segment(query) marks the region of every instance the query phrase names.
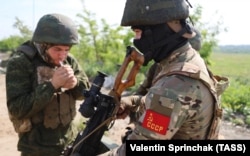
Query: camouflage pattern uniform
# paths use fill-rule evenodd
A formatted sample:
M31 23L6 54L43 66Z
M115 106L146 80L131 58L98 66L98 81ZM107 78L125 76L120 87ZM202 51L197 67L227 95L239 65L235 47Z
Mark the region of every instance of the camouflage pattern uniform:
M174 66L181 63L189 63L195 66L199 69L198 72L204 72L209 78L209 74L203 61L198 53L188 44L176 50L167 58L160 62L162 69L159 74L161 75L153 83L146 96L134 96L133 104L138 104L145 103L146 110L140 118L131 134L126 138L129 140L143 140L154 139L158 140L181 139L188 140L207 139L213 116L214 106L214 98L207 86L203 84L203 82L189 77L177 74L165 75L167 71L171 69ZM122 144L119 148L115 149L109 153L105 153L104 155L125 156L126 144ZM162 76L161 73L165 73Z
M10 118L19 137L18 145L17 146L22 156L59 156L63 150L66 144L68 144L76 135L72 122L76 114L76 100L82 100L84 99L82 91L89 88L89 81L87 76L81 68L75 58L69 54L63 63L71 66L77 79L77 84L73 89L64 90L61 88L55 90L51 82L50 81L56 68L44 60L41 54L38 50L33 41L28 41L20 46L18 51L10 58L8 63L6 77L7 103Z
M153 116L147 116L147 112L139 119L139 123L135 130L133 135L129 136L129 138L135 138L139 130L141 134L139 138L146 139L146 138L151 139L205 139L211 122L213 111L213 106L214 100L212 95L207 88L202 82L192 78L186 76L173 74L173 75L162 76L154 81L154 83L150 89L147 96L145 102L146 110L149 111L149 115L160 114L159 119L164 120L169 125L163 126L159 123L156 123L155 119L149 119ZM170 57L159 63L162 68L159 74L160 76L162 72L169 71L171 67L175 66L176 64L183 63L189 63L196 66L209 77L206 67L204 63L197 52L191 48L189 43L173 52ZM151 122L157 126L146 127L151 124L150 123Z
M151 86L153 80L160 71L161 70L161 66L157 63L153 63L149 68L149 69L146 74L146 78L144 80L140 85L134 94L137 95L146 95L146 94ZM193 48L197 51L199 51L201 48L201 43L202 41L200 32L196 29L195 28L196 36L190 39L189 40L190 43L192 47ZM140 105L136 111L130 113L129 115L130 119L130 123L132 123L136 122L141 115L145 108L144 106ZM132 128L128 127L126 128L129 130Z
M136 122L134 130L127 136L127 140L171 140L175 139L180 140L193 140L216 139L218 132L219 123L214 124L214 120L221 119L222 114L221 109L217 109L219 104L216 85L217 83L212 74L207 67L200 55L190 44L187 37L181 36L179 39L173 38L177 43L169 41L166 37L175 37L167 30L166 22L178 19L186 19L189 14L184 0L177 0L173 1L169 0L161 1L157 0L151 1L137 0L127 0L124 11L122 22L121 26L130 26L142 30L142 34L140 39L135 39L134 44L144 55L147 62L153 59L160 65L160 70L154 78L151 86L145 96L139 95L133 95L129 98L133 106L145 105L145 110L139 118L138 122ZM126 145L124 142L121 146L101 155L103 156L126 156ZM181 33L186 29L186 33L193 34L185 28L189 27L188 23L183 22ZM159 44L155 42L158 38L163 46L159 48L153 48ZM161 32L167 34L160 39ZM175 47L171 52L171 46ZM131 107L129 102L127 107ZM144 3L140 5L136 3ZM152 45L150 47L147 43ZM163 43L165 40L165 46Z

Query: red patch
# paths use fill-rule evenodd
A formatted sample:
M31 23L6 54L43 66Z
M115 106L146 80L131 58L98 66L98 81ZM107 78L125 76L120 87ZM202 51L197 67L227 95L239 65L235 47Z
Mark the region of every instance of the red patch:
M166 116L163 115L151 110L147 110L146 113L145 117L142 124L143 127L150 130L160 134L165 135L170 121L170 117Z

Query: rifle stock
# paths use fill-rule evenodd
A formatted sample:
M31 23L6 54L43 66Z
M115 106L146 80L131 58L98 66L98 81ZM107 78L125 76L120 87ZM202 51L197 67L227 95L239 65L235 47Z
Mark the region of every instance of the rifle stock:
M127 54L124 60L122 65L119 70L117 75L115 81L113 88L109 93L110 96L113 96L116 104L116 107L114 111L113 112L113 116L116 116L116 114L119 108L120 104L120 99L123 91L132 86L135 85L136 76L140 69L140 68L144 61L144 57L143 54L137 51L132 47L128 46L127 49ZM124 77L129 64L132 62L130 61L133 61L133 65L126 79L123 79Z
M122 92L128 88L134 85L135 83L136 76L140 69L140 68L144 61L144 56L133 48L134 47L128 47L127 52L127 54L123 62L122 66L121 66L116 78L113 89L112 91L116 92L118 96L121 96ZM131 62L132 60L134 63L126 79L124 81L123 78L125 73L128 66Z
M99 103L95 106L97 107L94 113L87 122L87 124L84 130L78 133L78 134L72 145L68 146L62 153L63 156L94 156L105 152L109 149L101 144L101 140L105 131L106 131L112 127L116 118L117 111L119 110L121 96L123 91L130 87L134 85L137 73L139 72L140 68L144 61L144 55L137 51L132 47L128 46L126 56L124 59L123 63L120 68L116 77L114 85L111 91L106 95L98 93ZM129 64L129 63L133 62L133 65L125 80L123 79Z

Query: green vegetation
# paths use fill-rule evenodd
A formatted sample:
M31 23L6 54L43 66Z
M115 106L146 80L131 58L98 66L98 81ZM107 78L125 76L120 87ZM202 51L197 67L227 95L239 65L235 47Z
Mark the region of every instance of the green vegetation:
M202 48L200 52L202 56L213 71L215 75L222 75L230 78L230 86L222 96L222 105L225 111L225 118L237 124L244 124L250 126L250 71L248 68L250 65L250 53L249 46L243 46L239 51L238 47L234 46L219 47L218 51L222 52L224 53L213 52L217 45L217 41L216 36L221 32L227 30L222 27L222 20L218 20L215 25L212 26L208 23L201 23L199 22L202 16L202 8L199 6L195 6L196 10L193 15L191 15L192 20L197 28L201 31L202 39ZM98 23L93 14L84 8L83 12L77 16L80 18L79 27L79 31L80 41L79 45L73 47L71 51L77 59L91 80L97 74L97 70L103 72L109 75L115 76L126 54L126 46L132 45L132 32L129 27L126 28L118 26L109 26L104 19ZM22 21L17 18L13 26L20 31L21 36L14 35L0 41L0 51L5 52L11 52L19 45L31 37L32 32L28 28ZM142 67L136 79L136 85L130 89L130 92L134 90L144 78L144 74L146 73L147 67Z
M8 52L12 51L18 46L22 43L31 38L33 33L23 22L23 21L16 17L15 19L16 19L15 23L13 25L14 28L18 29L21 35L12 35L9 37L0 41L0 51L4 52Z
M219 53L215 52L217 53L213 53L211 59L212 65L210 66L215 73L219 73L223 75L225 75L232 78L239 79L239 78L241 79L250 80L250 72L249 68L250 62L249 63L250 57L250 53Z
M230 86L225 92L222 97L222 105L224 109L224 118L233 122L238 125L246 125L250 127L250 75L249 65L250 67L250 53L213 53L211 58L212 64L210 67L214 74L222 75L228 77L230 80Z

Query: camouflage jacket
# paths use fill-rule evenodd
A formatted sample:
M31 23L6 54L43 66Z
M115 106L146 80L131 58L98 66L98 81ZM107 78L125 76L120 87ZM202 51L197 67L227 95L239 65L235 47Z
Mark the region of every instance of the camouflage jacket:
M147 94L143 97L134 95L134 99L133 104L144 103L146 109L141 116L136 124L134 129L131 134L127 136L127 140L168 140L172 139L189 140L201 140L208 139L213 119L216 115L215 108L217 101L213 93L213 89L215 89L212 78L209 71L208 71L204 61L201 57L198 52L191 48L190 44L187 44L172 52L170 56L160 62L161 70L154 80L152 85ZM126 145L124 142L121 146L103 154L101 156L126 156ZM210 82L210 87L204 82ZM202 74L202 78L198 77Z
M189 74L185 75L181 74L183 71L187 73L192 72L196 74L202 73L209 79L211 78L204 61L200 56L198 52L191 48L190 44L186 44L186 45L176 50L167 58L160 62L161 70L154 80L153 84L145 98L145 104L146 110L140 118L135 130L129 138L134 139L207 139L207 138L214 114L214 110L215 100L209 88L204 84L202 80L195 78ZM189 68L183 65L189 64L188 65L193 66ZM175 70L181 65L182 65L180 69ZM183 70L182 68L188 68ZM198 69L195 71L191 70Z
M75 108L76 100L83 100L84 98L82 93L84 89L89 89L89 82L85 73L74 58L69 55L65 63L70 65L74 71L78 81L77 85L75 88L62 92L62 89L55 90L50 81L53 74L54 67L52 67L42 60L36 49L31 42L24 43L32 50L26 50L30 53L35 53L28 56L22 52L17 52L9 59L6 74L6 83L7 105L11 120L13 123L15 128L21 124L21 126L25 126L24 121L31 121L25 131L19 133L18 151L33 153L36 156L38 152L42 155L51 155L55 156L60 154L69 138L73 137L71 123L74 117L76 111ZM62 116L58 117L57 116L53 122L53 126L44 123L45 117L52 119L55 114L59 112L63 115L63 111L71 114L66 116L71 118L67 118L64 123ZM54 124L60 117L60 121Z
M161 70L154 80L152 85L147 94L143 96L134 95L132 104L141 104L145 105L145 110L135 125L134 129L127 137L128 140L168 140L172 139L185 140L193 140L216 139L220 125L219 121L221 120L222 112L220 105L220 97L229 84L228 78L213 75L206 66L198 52L191 48L189 44L187 44L173 52L169 57L160 62ZM101 156L126 156L126 143L123 143L122 145L107 152L100 155Z

